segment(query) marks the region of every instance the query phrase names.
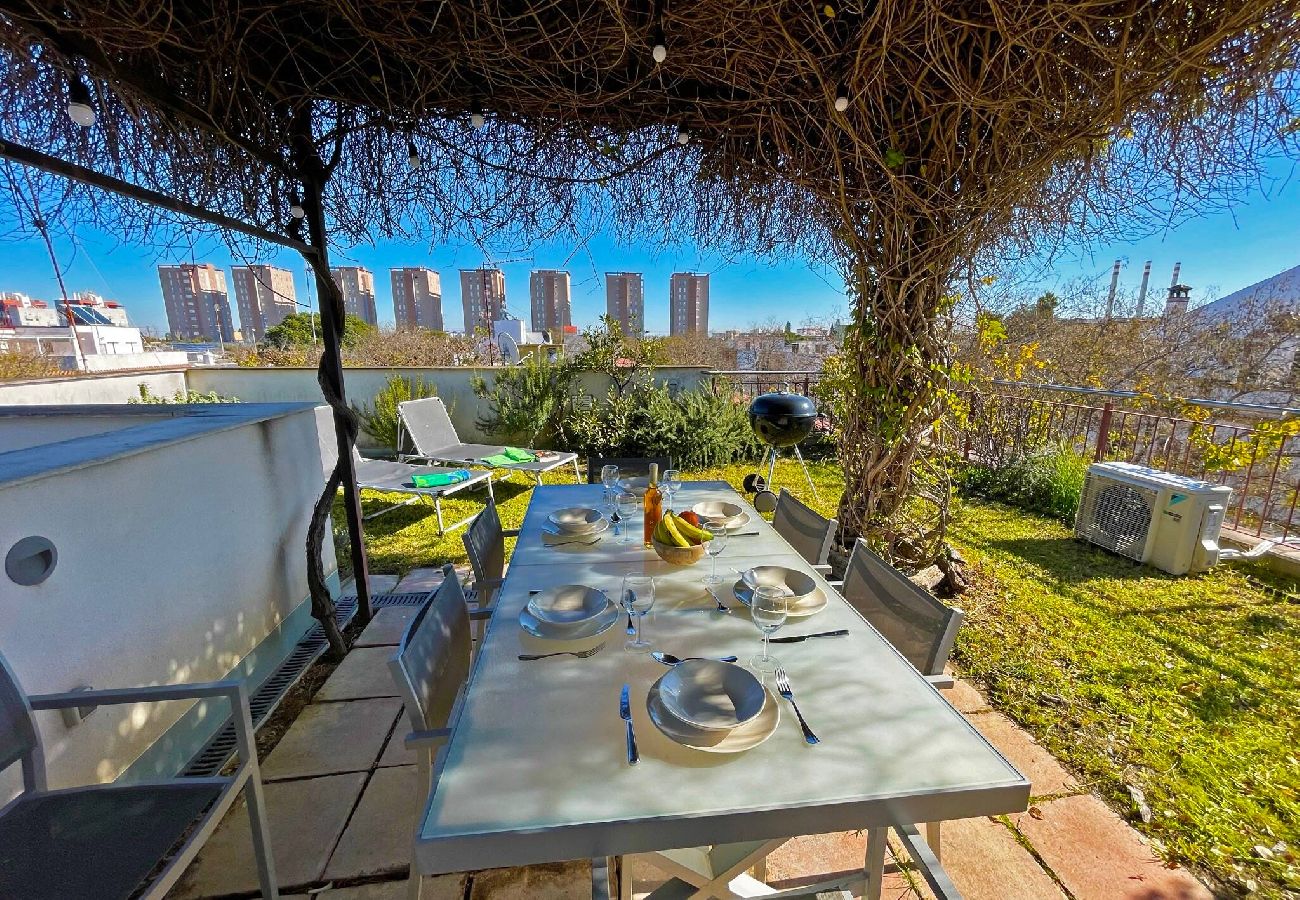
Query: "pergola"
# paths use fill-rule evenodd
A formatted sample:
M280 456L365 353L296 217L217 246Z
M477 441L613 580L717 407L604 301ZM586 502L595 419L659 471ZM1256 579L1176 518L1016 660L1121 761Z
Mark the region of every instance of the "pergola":
M924 437L942 411L951 374L936 321L962 268L991 247L1069 221L1103 224L1120 215L1165 214L1183 196L1209 192L1251 171L1260 121L1277 130L1291 119L1300 1L972 0L726 0L618 2L429 0L173 0L0 0L0 38L6 85L0 108L0 155L129 198L123 206L99 199L97 212L139 225L140 202L299 250L315 271L326 343L318 380L335 417L340 458L318 504L309 544L314 613L332 630L334 621L318 555L326 513L342 484L363 619L368 613L359 503L350 453L358 427L346 404L339 348L343 300L329 273L330 240L444 228L458 215L477 230L524 226L548 230L597 213L624 224L774 253L796 251L838 263L853 294L842 455L848 487L841 504L842 544L871 531L905 556L936 536L892 525L925 477ZM78 114L89 128L67 120L69 100Z

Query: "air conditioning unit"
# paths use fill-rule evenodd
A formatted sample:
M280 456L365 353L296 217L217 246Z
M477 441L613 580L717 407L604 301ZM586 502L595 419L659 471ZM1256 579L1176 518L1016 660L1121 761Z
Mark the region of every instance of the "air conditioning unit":
M1220 561L1219 535L1231 492L1229 487L1180 476L1136 464L1117 462L1091 464L1085 481L1075 525L1076 537L1176 575L1204 571Z

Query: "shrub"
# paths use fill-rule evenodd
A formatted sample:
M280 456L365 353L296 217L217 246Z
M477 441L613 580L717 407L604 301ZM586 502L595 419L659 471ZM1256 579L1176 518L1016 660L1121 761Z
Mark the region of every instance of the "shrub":
M138 383L139 397L129 399L127 404L213 404L236 403L242 402L237 398L220 395L215 392L178 391L170 398L154 395L146 384Z
M567 445L565 426L572 408L572 388L576 375L572 366L563 360L554 361L535 355L527 358L520 365L495 369L491 386L482 376L476 376L470 385L476 396L485 402L476 423L482 431L508 443L546 449L561 449Z
M39 355L23 350L0 351L0 381L24 380L57 377L61 375L76 373L64 373L57 362L48 357Z
M387 380L385 387L378 392L372 405L353 406L353 411L357 414L362 428L383 446L392 448L396 452L402 450L398 445L399 424L397 404L410 400L436 396L436 390L419 379L410 380L394 375Z
M1072 524L1077 510L1089 461L1069 446L1057 446L1018 459L998 468L976 464L965 466L958 474L957 485L959 493L1000 500L1030 511L1039 512Z

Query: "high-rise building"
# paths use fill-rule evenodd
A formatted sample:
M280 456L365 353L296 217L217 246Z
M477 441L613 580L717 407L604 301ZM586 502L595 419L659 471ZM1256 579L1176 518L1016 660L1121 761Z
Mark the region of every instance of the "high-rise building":
M268 265L257 264L244 266L233 266L231 270L233 284L240 321L241 338L246 342L251 343L264 340L267 330L281 323L285 317L296 312L298 306L292 271Z
M504 273L498 269L460 270L461 293L466 334L472 334L476 328L484 328L491 334L492 322L505 319L506 305Z
M670 335L693 333L708 333L709 301L709 274L675 273L670 278Z
M370 271L362 267L336 267L331 269L331 274L343 294L345 313L356 316L368 324L374 326L378 324L373 275Z
M619 324L625 335L640 336L645 331L643 278L641 273L621 272L619 273L606 273L606 314Z
M390 275L396 325L397 329L424 328L437 331L445 331L442 309L442 298L440 276L438 272L424 267L391 268Z
M182 339L234 341L234 329L224 272L213 265L189 263L169 266L158 266L170 334Z
M530 279L531 318L533 331L542 332L551 332L558 336L564 327L571 324L570 274L564 271L550 270L539 270L531 273Z

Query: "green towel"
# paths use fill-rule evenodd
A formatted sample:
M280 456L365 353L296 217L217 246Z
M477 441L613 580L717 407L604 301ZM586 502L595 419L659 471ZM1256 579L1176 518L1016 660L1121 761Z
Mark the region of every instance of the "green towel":
M531 462L537 459L536 455L526 450L506 447L501 453L483 458L482 462L492 466L509 466L527 462Z
M417 474L412 476L412 482L416 488L431 488L451 485L465 481L470 478L470 473L463 469L450 472L440 473Z

